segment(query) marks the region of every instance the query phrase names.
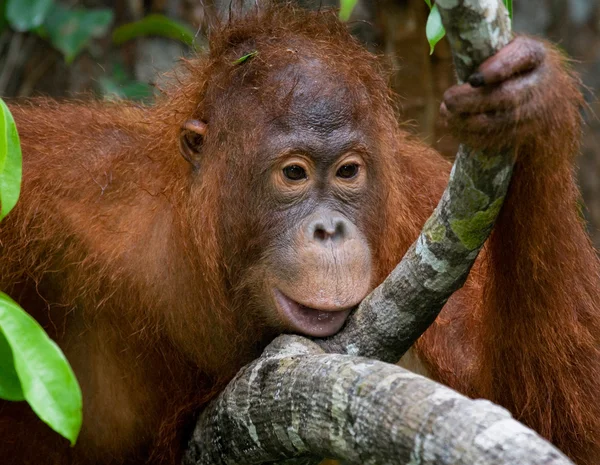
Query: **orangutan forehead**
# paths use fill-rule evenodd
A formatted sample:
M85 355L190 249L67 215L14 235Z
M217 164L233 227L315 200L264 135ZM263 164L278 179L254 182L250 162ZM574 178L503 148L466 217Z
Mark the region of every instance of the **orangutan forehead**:
M269 93L271 97L268 102L262 102L265 110L273 120L280 124L307 126L317 131L332 131L358 120L362 109L365 105L367 100L366 95L359 82L351 82L347 75L337 68L319 58L301 56L277 70L273 71L265 83L266 87L275 90Z

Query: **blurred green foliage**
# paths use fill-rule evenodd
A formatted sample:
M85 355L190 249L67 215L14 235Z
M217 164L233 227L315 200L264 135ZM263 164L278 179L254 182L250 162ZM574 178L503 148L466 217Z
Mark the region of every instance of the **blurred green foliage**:
M8 0L5 12L6 17L12 28L20 32L24 32L32 30L42 25L53 4L53 0Z
M5 5L1 15L0 26L8 24L14 31L35 33L49 42L63 54L67 63L71 63L79 53L87 47L93 38L101 37L106 34L113 20L113 12L109 9L68 8L52 0L3 0Z
M194 45L195 36L193 31L186 25L159 14L151 14L138 21L123 25L114 30L112 38L115 44L121 44L125 42L136 38L148 36L160 36L169 38L179 40L189 45Z
M358 0L340 0L339 18L342 22L348 21L356 5Z
M79 7L73 8L54 0L0 0L0 32L7 27L19 32L35 34L48 42L62 54L67 64L71 64L79 54L89 46L93 39L104 37L108 34L114 19L112 9L91 9ZM161 36L181 41L189 45L194 45L195 35L190 27L159 14L151 14L138 21L123 25L115 29L112 36L114 44L119 45L127 41L146 36ZM111 75L104 76L99 79L99 89L107 99L128 99L150 101L154 93L151 86L128 77L122 65L118 63L113 66Z
M98 79L101 92L106 100L116 100L125 99L146 102L150 102L154 96L153 87L143 82L137 81L131 78L120 63L113 64L113 71L111 76L103 76Z
M106 9L96 10L89 10L80 8L76 9L68 9L57 3L52 9L47 16L45 21L41 28L50 40L54 47L63 53L67 63L71 63L75 58L89 43L94 38L98 38L104 36L107 32L113 20L113 15L112 11Z

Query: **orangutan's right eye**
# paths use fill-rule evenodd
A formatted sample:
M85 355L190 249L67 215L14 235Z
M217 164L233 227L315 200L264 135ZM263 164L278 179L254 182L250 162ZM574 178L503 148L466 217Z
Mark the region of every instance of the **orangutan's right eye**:
M294 181L298 181L307 178L306 170L302 167L298 165L290 165L283 168L284 176L288 179Z

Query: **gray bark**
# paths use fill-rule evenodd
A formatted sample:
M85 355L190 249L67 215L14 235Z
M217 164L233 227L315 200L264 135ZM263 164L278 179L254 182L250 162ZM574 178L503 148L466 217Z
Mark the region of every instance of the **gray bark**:
M535 433L511 418L507 411L486 401L470 400L447 388L396 366L372 359L396 362L435 318L450 295L462 286L478 253L491 230L507 190L512 170L512 153L480 153L461 146L446 190L438 206L417 240L394 271L359 307L340 334L325 340L312 341L298 336L280 336L268 347L260 358L242 370L219 397L201 414L184 459L184 465L233 464L277 462L315 464L323 457L334 457L350 464L514 464L565 465L571 463L565 456ZM437 0L452 45L459 78L463 80L486 58L510 40L510 25L501 0Z
M296 458L293 463L316 464L324 457L334 457L348 464L366 465L373 464L471 465L475 464L566 465L572 463L549 443L511 417L507 411L485 400L471 400L446 387L394 365L360 357L324 353L317 344L299 336L280 336L265 351L259 359L242 370L224 392L200 417L183 465L233 465L288 461Z

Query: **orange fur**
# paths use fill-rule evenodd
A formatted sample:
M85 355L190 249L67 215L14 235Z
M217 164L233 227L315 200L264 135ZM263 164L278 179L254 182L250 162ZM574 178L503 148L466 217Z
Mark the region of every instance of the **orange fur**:
M564 58L548 43L546 68L551 86L538 89L535 101L543 107L532 109L524 105L520 115L522 125L506 131L502 138L517 140L517 161L508 196L492 233L465 289L452 298L438 320L416 345L437 379L472 396L487 398L508 408L516 418L538 431L580 464L592 465L600 463L600 264L578 212L579 193L574 180L573 161L578 152L581 133L580 107L583 103L578 80L570 71ZM467 140L473 146L486 146L502 137L487 137L486 140ZM527 111L535 111L536 119L531 121Z
M259 166L252 133L243 132L252 118L236 119L234 105L253 114L242 83L268 73L270 64L288 61L291 53L311 53L320 56L355 85L357 100L366 88L369 111L362 116L381 135L378 156L383 167L370 216L384 217L366 230L380 281L398 262L439 200L450 168L435 152L405 134L397 123L390 93L377 60L361 48L331 13L309 13L281 7L253 14L213 32L210 54L188 62L178 80L152 108L129 103L63 102L41 99L10 105L21 135L24 154L23 193L17 208L0 226L0 286L35 316L64 350L79 379L84 395L84 425L77 448L71 449L21 404L0 403L0 455L11 464L86 464L175 463L195 412L218 392L240 367L252 359L277 332L235 279L252 260L257 238L252 231L227 229L224 225L235 225L238 208L267 208L244 187L229 183L231 163ZM599 293L598 262L577 217L570 154L577 152L579 95L566 73L552 90L548 88L549 116L522 148L511 193L483 260L474 268L467 286L451 299L439 319L416 346L434 377L468 394L486 396L510 408L519 417L586 465L599 456ZM205 142L206 163L196 175L178 153L179 128L186 119L208 117L223 124ZM236 58L254 49L260 52L247 66L231 66ZM273 98L279 89L262 89L259 99L266 104L283 101ZM268 208L263 222L269 226Z

